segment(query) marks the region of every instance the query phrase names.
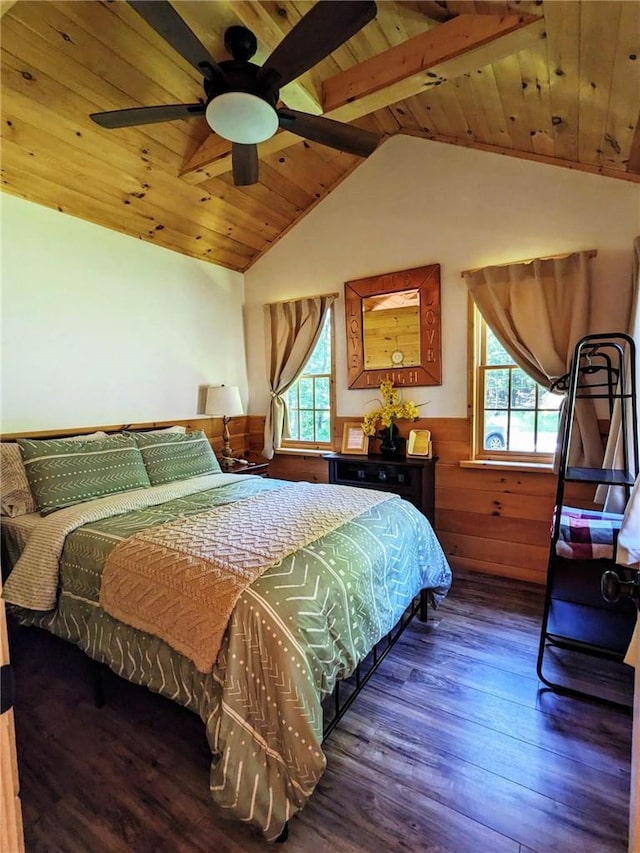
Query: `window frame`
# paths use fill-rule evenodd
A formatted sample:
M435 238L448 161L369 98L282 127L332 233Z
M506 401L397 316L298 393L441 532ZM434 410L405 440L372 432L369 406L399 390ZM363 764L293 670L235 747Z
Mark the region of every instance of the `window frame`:
M334 444L334 435L336 423L335 374L336 370L335 341L335 301L328 307L327 316L323 322L327 322L327 317L330 324L330 332L331 362L329 374L305 374L304 367L294 385L304 378L311 377L316 378L329 377L329 402L330 436L328 442L308 441L283 437L280 446L275 450L316 450L326 452L333 450ZM312 358L313 350L307 362Z
M552 465L554 457L554 452L485 449L484 442L486 410L484 406L485 394L485 378L491 370L520 369L514 362L502 365L486 365L487 337L486 331L489 327L471 297L469 297L469 330L470 334L469 359L469 398L471 402L471 459L483 462L537 463L541 465ZM548 410L538 408L539 386L536 382L536 407L528 410L538 413ZM508 423L510 420L512 411L521 411L511 406L511 394L509 394Z

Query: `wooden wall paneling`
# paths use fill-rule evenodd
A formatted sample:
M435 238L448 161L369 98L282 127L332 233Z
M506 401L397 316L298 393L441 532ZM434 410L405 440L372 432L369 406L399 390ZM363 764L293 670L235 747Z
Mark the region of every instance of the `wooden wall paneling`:
M214 417L205 417L201 418L175 419L164 421L151 421L126 424L94 425L51 430L8 433L1 435L0 439L4 441L13 440L20 437L49 438L90 433L98 429L110 433L118 432L123 429L140 430L148 430L158 428L164 428L175 425L185 426L188 431L199 430L204 432L217 455L222 456L223 440L223 425L222 418ZM250 451L249 417L245 416L240 416L231 419L229 425L231 447L235 456L239 457Z
M457 553L455 556L447 555L454 574L454 580L456 570L464 570L530 582L540 585L546 585L547 563L546 557L543 564L539 560L536 565L518 563L499 563L491 562L485 559L467 557Z
M496 572L497 567L503 565L508 566L515 565L527 570L526 578L533 580L536 576L540 576L546 569L548 558L548 546L544 545L539 546L514 542L508 542L458 534L443 531L438 528L437 533L444 550L454 568L458 556L475 560L485 566L493 567L490 571Z
M29 58L29 68L25 69L24 58L18 62L23 70L47 76L51 88L56 94L50 102L57 109L67 101L71 106L76 97L79 108L77 116L78 123L88 119L89 113L114 108L143 105L147 103L171 103L183 101L184 95L175 96L141 73L88 34L62 13L54 3L38 4L41 12L38 16L27 15L28 9L24 12L21 26L17 23L21 10L20 3L3 24L3 49L9 55ZM185 122L173 123L163 135L164 126L146 126L140 131L180 156L191 131ZM134 100L119 92L118 80L121 86L140 96ZM54 61L63 83L50 77L51 68ZM69 9L86 5L81 3L62 4ZM190 102L197 100L192 94L186 99ZM145 53L138 42L136 51ZM158 75L160 79L166 79L166 72ZM105 135L114 131L101 130ZM56 39L54 51L51 39Z
M152 103L195 102L202 93L202 79L199 73L161 38L153 30L128 4L113 3L102 6L99 15L90 3L62 3L44 3L38 19L50 23L51 30L61 35L73 54L89 69L96 72L117 90L134 95L141 105ZM70 36L71 42L64 38L63 32ZM112 47L117 44L117 53ZM76 85L72 79L69 85Z
M551 70L550 106L551 108L555 156L573 161L578 155L579 116L578 101L579 79L579 44L571 34L579 31L580 23L580 3L546 3L545 8L545 20L548 24L546 41L548 63Z
M464 113L468 125L474 138L484 139L491 132L488 119L477 100L476 91L472 82L473 74L465 74L450 81L456 99Z
M391 136L401 131L401 126L397 118L389 108L387 106L383 109L376 110L373 114L378 125L382 133Z
M475 489L464 490L436 485L436 504L438 508L458 510L462 508L467 511L481 514L487 516L502 516L519 519L527 519L550 523L553 509L553 499L552 495L546 496L502 493ZM475 472L470 472L471 477Z
M269 464L269 476L294 481L303 481L323 483L328 482L328 468L326 460L316 455L306 455L302 452L288 453L277 453Z
M640 46L640 2L625 2L621 4L619 30L617 41L618 47L622 44L626 48L616 50L614 61L610 97L604 131L604 145L603 160L609 166L625 167L628 159L634 135L634 125L625 118L626 106L637 98L637 94L640 90L640 62L637 57Z
M453 463L445 464L438 464L440 482L446 481L446 485L453 488L477 490L498 493L506 493L551 496L555 494L556 482L555 476L548 473L527 472L518 470L512 471L497 469L489 466L480 468L469 469Z
M442 85L430 88L423 94L414 97L426 105L430 119L429 127L432 132L447 137L466 137L470 128L466 117L456 96L454 88L450 83L443 83Z
M341 173L337 172L334 166L327 163L316 153L316 145L302 141L299 143L279 152L276 166L278 170L310 196L317 197L324 191L329 190L337 181L341 177Z
M545 40L541 40L535 49L519 52L519 58L523 83L523 99L526 111L533 152L540 155L549 156L554 156L554 143L553 126L550 109L550 84L547 63Z
M203 190L205 195L209 194L235 209L239 210L275 229L277 233L289 226L299 211L292 205L259 182L245 187L234 187L232 175L228 174L211 179L198 185L201 196Z
M467 80L469 91L483 118L483 124L485 128L483 136L492 144L512 146L511 138L508 129L508 121L505 115L504 108L497 85L492 65L488 65L471 74L466 78L460 78Z
M437 527L439 531L467 536L477 536L481 533L481 538L538 546L548 540L551 524L551 519L543 520L533 520L529 518L514 518L502 516L480 514L466 511L446 509L439 507L437 513Z
M527 106L525 102L522 74L522 69L518 53L498 61L492 66L492 70L503 108L506 121L508 140L508 147L528 152L533 150L531 129L529 124Z
M234 187L231 173L214 178L202 183L198 186L220 197L228 200L232 203L239 196L246 198L253 204L254 208L266 212L274 223L278 218L282 223L282 227L288 227L303 211L302 207L295 204L265 183L263 163L261 161L259 169L259 183L245 187Z
M586 162L599 164L603 163L603 139L609 102L609 89L613 72L613 64L619 28L620 3L611 4L597 0L580 4L581 52L580 56L581 80L579 103L579 157Z
M399 127L403 130L421 130L424 125L417 119L411 106L410 98L392 105L388 108L398 123Z
M436 437L432 433L433 450L434 454L438 456L441 463L453 463L457 464L460 460L469 458L469 442L460 440L450 440Z
M402 107L411 118L413 125L419 129L423 129L428 133L431 129L433 124L432 113L423 95L407 99L401 103Z
M259 174L260 182L279 195L304 212L313 201L313 196L293 181L280 167L280 151L265 157L260 157Z
M151 59L140 65L153 78L163 79L163 84L177 92L182 91L186 96L185 100L191 100L188 92L199 94L198 90L192 90L191 85L202 86L202 78L198 71L147 24L140 15L131 8L128 3L112 2L105 5L102 16L110 14L113 24L109 32L110 38L105 41L107 47L114 45L119 55L123 54L127 60L137 62L136 52L150 53ZM204 45L213 50L212 40L218 39L222 46L222 33L221 29L224 25L220 19L220 28L212 32L210 22L208 32L199 32L199 37ZM104 26L103 22L93 25L96 13L91 10L93 3L84 3L88 16L84 19L88 30ZM61 0L60 5L66 10L67 0ZM179 85L184 88L178 90Z

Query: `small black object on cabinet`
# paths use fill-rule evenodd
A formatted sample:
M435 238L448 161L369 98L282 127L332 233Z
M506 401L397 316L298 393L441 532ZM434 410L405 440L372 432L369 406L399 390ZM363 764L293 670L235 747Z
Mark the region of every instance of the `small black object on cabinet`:
M435 526L435 505L434 507L436 457L431 458L389 459L374 455L366 457L336 453L324 454L329 466L328 474L330 483L389 491L399 495L413 504L425 515L433 527Z
M568 482L622 487L627 502L639 471L635 345L632 338L622 333L584 336L576 345L569 375L556 382L556 387L567 392L566 411L561 446L554 516L550 542L546 592L537 663L537 674L544 685L559 693L597 700L610 705L628 707L605 697L594 682L594 691L576 688L565 665L564 675L558 660L550 661L554 674L549 673L549 663L545 664L550 648L563 649L614 661L623 661L636 622L637 610L631 598L621 597L620 592L636 588L635 572L615 564L617 531L613 536L611 558L573 559L559 552L558 543L561 538L563 510L576 512L566 505L565 487ZM611 468L582 467L571 465L570 453L572 433L576 423L576 408L582 401L601 402L608 407L609 425L615 416L620 418L621 449L619 467ZM613 573L618 579L618 585L613 582Z

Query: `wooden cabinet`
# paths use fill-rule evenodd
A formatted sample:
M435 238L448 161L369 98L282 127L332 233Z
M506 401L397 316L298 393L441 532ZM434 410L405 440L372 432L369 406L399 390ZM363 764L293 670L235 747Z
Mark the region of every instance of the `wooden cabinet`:
M434 503L435 483L435 465L438 457L427 459L417 458L397 459L387 459L380 456L360 456L332 453L324 456L328 463L328 480L332 483L394 492L414 505L424 514L433 526L435 525Z

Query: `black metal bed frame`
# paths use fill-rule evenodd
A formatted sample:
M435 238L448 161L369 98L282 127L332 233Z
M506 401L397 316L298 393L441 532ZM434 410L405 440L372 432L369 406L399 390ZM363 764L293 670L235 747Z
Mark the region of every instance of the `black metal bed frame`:
M370 652L356 667L353 673L346 679L337 681L333 692L322 702L325 715L323 730L323 745L388 654L417 614L420 622L427 622L428 612L429 590L423 589L412 600L394 627L374 645ZM288 822L275 842L282 843L288 840L289 829ZM353 688L343 700L340 689L343 684ZM332 707L334 712L327 719L326 712Z
M425 624L428 620L429 589L423 589L412 600L394 627L374 645L370 652L356 667L353 673L347 678L337 682L332 693L327 696L323 703L323 710L325 714L322 743L324 743L356 699L416 615ZM103 664L90 658L92 666L94 698L95 706L99 708L105 705L105 697L103 677ZM288 822L275 842L282 843L288 840ZM352 688L348 695L343 698L341 688L343 684ZM332 707L333 712L327 719L326 712Z
M428 590L422 590L411 602L391 631L379 640L373 647L369 654L356 667L353 673L346 679L337 681L332 694L323 704L325 712L325 718L323 728L323 744L329 736L392 648L417 613L421 622L427 622L428 598ZM352 689L348 696L342 699L341 694L341 688L342 684L348 684ZM328 704L333 706L333 714L327 719L326 714Z

